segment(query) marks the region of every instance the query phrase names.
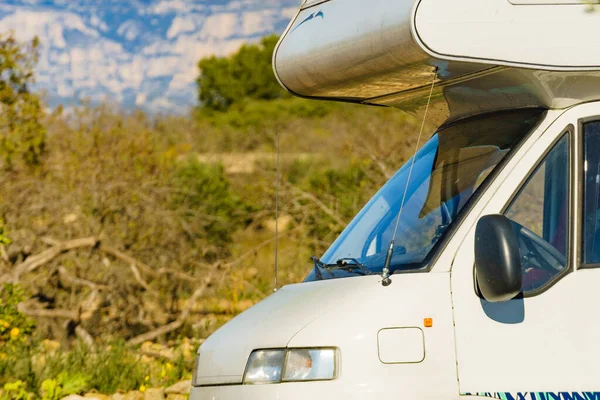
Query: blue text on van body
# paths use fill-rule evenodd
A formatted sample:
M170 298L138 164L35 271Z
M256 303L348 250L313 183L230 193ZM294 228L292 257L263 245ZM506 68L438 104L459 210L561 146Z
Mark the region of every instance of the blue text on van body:
M517 393L499 392L493 393L466 393L467 396L471 395L474 396L488 397L503 400L600 400L600 392L555 392L557 393L549 392L531 392Z

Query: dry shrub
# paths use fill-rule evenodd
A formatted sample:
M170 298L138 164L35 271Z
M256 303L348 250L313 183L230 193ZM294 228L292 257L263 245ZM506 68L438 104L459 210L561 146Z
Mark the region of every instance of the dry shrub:
M0 216L4 218L12 243L6 247L0 269L4 281L11 280L16 266L74 239L91 238L87 244L57 254L18 278L32 299L26 304L29 310L68 310L67 316L36 315L40 333L63 340L82 335L81 327L93 337L129 339L185 317L172 334L206 335L236 313L271 293L274 243L270 220L274 219L275 139L279 131L283 151L281 205L288 226L283 230L280 242L281 284L300 282L310 267L310 254L320 255L363 204L412 151L417 124L409 117L394 110L315 103L298 107L300 100L289 99L269 102L254 102L214 116L164 117L149 118L141 112L124 114L108 104L99 107L83 106L68 115L58 111L47 117L44 125L48 132L45 160L38 168L13 168L1 174ZM249 173L230 174L225 166L198 162L198 155L229 153L234 158L244 157L257 149L274 157L260 159ZM188 305L186 300L202 286L195 302L199 304L221 304L220 308Z

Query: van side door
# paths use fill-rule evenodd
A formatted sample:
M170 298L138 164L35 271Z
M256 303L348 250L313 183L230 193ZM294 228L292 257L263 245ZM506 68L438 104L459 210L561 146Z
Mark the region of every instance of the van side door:
M501 302L487 302L479 292L474 271L475 223L471 228L455 257L452 268L452 285L459 385L461 395L506 399L600 399L600 314L597 310L600 303L600 198L600 118L590 120L589 115L600 115L600 102L575 107L562 115L522 154L515 155L518 160L504 180L489 186L494 193L479 215L502 214L509 218L518 239L523 284L521 294L512 300Z

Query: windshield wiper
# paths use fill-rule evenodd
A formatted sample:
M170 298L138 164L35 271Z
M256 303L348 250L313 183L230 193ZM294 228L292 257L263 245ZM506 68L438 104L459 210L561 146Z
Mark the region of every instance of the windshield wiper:
M360 263L357 259L353 258L343 258L338 260L335 264L330 264L325 266L325 269L329 271L337 270L341 270L343 271L360 273L362 275L371 275L372 273L364 264Z
M314 256L311 257L315 265L315 269L317 277L322 280L322 275L320 271L320 268L325 270L333 276L333 271L339 270L349 272L353 272L362 275L371 275L372 273L364 264L360 263L357 259L353 258L344 258L340 259L334 264L326 264Z

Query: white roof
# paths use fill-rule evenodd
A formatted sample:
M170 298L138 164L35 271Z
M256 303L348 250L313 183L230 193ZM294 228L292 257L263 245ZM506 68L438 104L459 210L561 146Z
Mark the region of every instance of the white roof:
M597 38L600 32L600 12L590 12L589 6L581 2L558 0L504 0L420 0L414 10L413 34L421 48L438 59L474 62L549 70L566 70L575 71L600 69L600 42Z

